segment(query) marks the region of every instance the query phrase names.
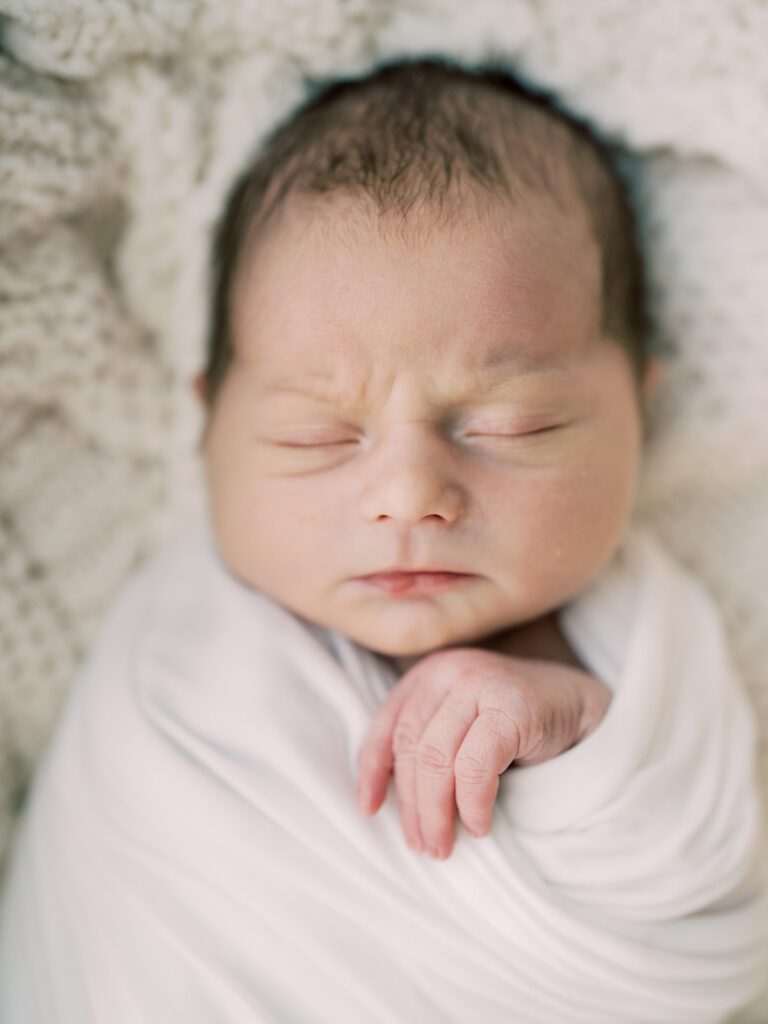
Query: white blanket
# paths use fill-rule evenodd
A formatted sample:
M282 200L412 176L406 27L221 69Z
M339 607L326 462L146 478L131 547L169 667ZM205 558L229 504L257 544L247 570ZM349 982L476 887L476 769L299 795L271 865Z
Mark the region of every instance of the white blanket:
M766 971L766 893L758 866L759 816L753 776L754 740L751 715L729 662L717 614L704 590L637 527L598 582L561 614L561 626L584 662L616 692L607 717L584 743L548 763L503 774L491 834L477 841L460 830L451 858L437 862L411 852L404 843L393 795L372 819L357 811L354 795L356 760L372 712L397 677L386 660L296 617L225 573L204 523L144 568L123 591L79 680L54 743L46 752L16 845L0 922L0 1020L5 1024L209 1024L276 1024L481 1022L485 1024L678 1024L723 1021L757 991Z

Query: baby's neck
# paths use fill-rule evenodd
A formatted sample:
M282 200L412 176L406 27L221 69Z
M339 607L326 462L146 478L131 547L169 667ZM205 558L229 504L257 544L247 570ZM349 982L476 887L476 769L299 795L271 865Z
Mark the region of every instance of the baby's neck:
M483 648L516 657L534 660L546 660L582 669L584 667L561 629L557 610L546 615L483 641L476 645Z
M474 647L524 659L551 661L581 669L585 668L568 642L560 626L557 610L544 616L475 642L459 645ZM399 671L404 672L425 655L391 658Z

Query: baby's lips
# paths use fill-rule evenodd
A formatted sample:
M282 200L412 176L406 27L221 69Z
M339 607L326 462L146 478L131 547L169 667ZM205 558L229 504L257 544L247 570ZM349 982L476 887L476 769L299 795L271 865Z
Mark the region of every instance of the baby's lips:
M403 572L399 571L373 574L359 578L360 582L376 588L389 595L406 594L417 594L439 592L456 586L472 578L471 574L445 571Z

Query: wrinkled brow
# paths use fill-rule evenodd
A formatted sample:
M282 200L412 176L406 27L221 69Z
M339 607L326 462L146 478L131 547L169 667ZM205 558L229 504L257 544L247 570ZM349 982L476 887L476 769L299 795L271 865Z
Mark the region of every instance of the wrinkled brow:
M546 377L552 380L570 375L573 371L560 357L546 356L539 351L535 356L508 349L490 356L482 366L473 368L462 375L461 383L448 389L444 399L452 403L487 398L511 389L523 378ZM293 394L325 402L359 402L365 399L369 383L367 379L356 381L328 373L312 372L299 377L285 378L276 381L264 389L263 395Z

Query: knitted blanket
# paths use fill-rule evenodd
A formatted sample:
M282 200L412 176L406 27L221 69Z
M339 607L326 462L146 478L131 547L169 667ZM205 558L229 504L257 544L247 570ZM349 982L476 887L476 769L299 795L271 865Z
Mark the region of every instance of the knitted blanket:
M502 1024L721 1024L758 992L768 967L768 873L759 870L760 828L754 777L754 720L730 663L717 610L702 588L641 531L631 531L605 571L558 617L570 644L614 693L606 718L584 742L549 762L504 773L489 834L478 840L459 830L451 857L441 863L409 850L393 798L372 818L361 813L355 801L355 768L371 716L398 677L389 660L307 621L233 578L221 562L207 521L151 560L131 579L110 611L39 771L14 849L0 914L0 1019L6 1024L130 1024L139 1021L230 1024L473 1021Z
M494 58L560 95L564 103L626 149L626 171L637 201L651 273L655 345L665 358L665 378L652 409L637 516L705 583L722 609L738 668L746 680L761 723L761 773L768 794L768 632L764 627L768 572L768 442L765 431L768 372L766 266L768 262L768 61L768 6L761 0L700 0L696 4L624 0L390 0L231 0L0 0L0 791L0 852L6 846L16 805L103 612L120 583L199 502L200 476L194 450L201 419L186 382L201 363L205 317L207 242L223 195L241 163L262 135L304 95L307 78L361 71L382 59L405 53L443 53L469 61Z

